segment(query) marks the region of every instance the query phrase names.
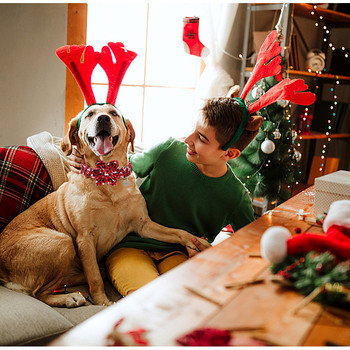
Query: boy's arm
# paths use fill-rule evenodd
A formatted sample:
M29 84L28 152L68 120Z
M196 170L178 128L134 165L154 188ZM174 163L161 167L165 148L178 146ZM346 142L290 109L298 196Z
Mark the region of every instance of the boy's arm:
M75 145L73 145L72 148L72 153L66 158L68 158L68 162L71 171L76 173L80 173L81 168L81 164L83 160L83 156L78 152Z
M255 219L254 214L254 210L252 205L252 201L247 191L244 191L242 194L241 199L239 204L234 210L230 220L230 223L234 231L236 231L254 221Z
M141 153L132 154L129 156L129 160L132 164L133 170L138 177L142 178L147 176L153 168L155 163L160 155L171 143L171 139L170 139L162 143L155 145Z

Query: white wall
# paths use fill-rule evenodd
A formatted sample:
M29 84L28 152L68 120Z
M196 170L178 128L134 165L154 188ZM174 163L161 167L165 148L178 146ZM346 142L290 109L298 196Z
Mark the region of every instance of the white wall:
M56 136L64 136L65 90L65 66L54 53L57 48L66 44L67 30L67 4L46 4L0 4L0 93L0 147L10 145L26 145L27 137L42 131L47 131Z

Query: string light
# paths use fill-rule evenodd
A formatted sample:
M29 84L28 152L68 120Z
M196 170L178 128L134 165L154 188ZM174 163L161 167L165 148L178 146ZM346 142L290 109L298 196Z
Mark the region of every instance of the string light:
M321 156L321 165L319 169L320 172L324 173L324 170L327 156L327 152L328 146L332 139L331 137L332 127L332 121L336 116L335 110L337 106L337 96L335 93L335 87L332 87L330 90L333 95L333 105L330 106L330 115L327 121L327 126L326 130L325 135L328 136L325 140L325 142L322 147ZM329 35L330 31L326 24L320 25L318 21L322 21L324 16L317 16L317 5L314 5L311 11L311 15L316 17L316 21L315 26L323 30L323 36L324 34L323 42L326 43L328 42L328 45L332 51L337 50L333 43L329 41ZM344 53L344 57L347 58L349 57L349 53L343 45L340 50ZM335 78L335 86L340 84L337 75ZM321 72L316 72L315 81L318 74L321 74ZM316 83L316 91L318 90L318 86Z
M328 35L326 36L324 36L323 41L326 42L328 41L327 37L330 32L328 26L327 28L327 24L325 24L321 27L319 23L317 22L318 20L322 21L323 20L323 16L322 15L318 16L317 13L317 5L315 5L313 6L314 10L311 11L311 15L314 16L316 16L316 19L315 26L321 28L319 29L323 29L324 33ZM344 46L340 48L343 52L346 59L347 58L349 57L349 53ZM336 49L332 42L329 42L329 46L334 52Z
M332 140L331 136L332 126L332 120L336 117L336 113L335 109L337 105L337 96L335 93L335 87L331 87L330 91L333 95L333 103L334 104L329 107L330 112L330 116L326 123L328 124L327 129L326 136L330 136L326 139L326 143L323 144L321 154L321 165L319 169L320 172L324 173L324 169L326 161L325 161L327 157L327 143L329 144Z

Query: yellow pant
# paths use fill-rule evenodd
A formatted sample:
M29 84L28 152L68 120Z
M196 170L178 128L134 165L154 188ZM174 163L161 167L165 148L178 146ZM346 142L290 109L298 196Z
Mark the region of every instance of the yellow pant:
M140 249L130 248L120 248L109 255L106 261L106 267L110 280L121 295L125 296L140 288L160 275L163 274L188 259L187 254L181 251L165 252L148 251Z

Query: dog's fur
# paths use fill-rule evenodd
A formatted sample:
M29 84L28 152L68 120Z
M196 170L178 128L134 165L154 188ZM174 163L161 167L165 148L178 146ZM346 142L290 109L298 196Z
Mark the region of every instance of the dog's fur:
M97 186L94 180L81 174L70 172L69 181L63 184L59 189L40 200L16 217L0 235L0 280L6 287L29 294L52 306L74 307L85 304L86 300L80 293L54 294L55 288L64 285L76 285L85 281L89 286L92 299L95 304L111 304L105 293L102 278L99 271L98 262L112 247L130 232L136 232L141 236L184 245L196 249L192 241L193 236L182 230L166 228L154 222L149 218L144 198L136 186L134 173L128 179L129 184L125 185L122 179L114 186L108 184ZM82 115L80 128L77 127L79 115L71 121L69 131L62 141L62 149L66 155L71 154L73 144L83 156L86 164L93 167L98 159L108 162L118 160L120 167L128 164L127 154L128 144L132 149L135 135L130 121L126 120L126 127L117 109L111 105L91 105ZM113 149L105 155L99 154L95 143L96 137L102 130L113 142ZM204 245L209 246L206 241L200 240Z

